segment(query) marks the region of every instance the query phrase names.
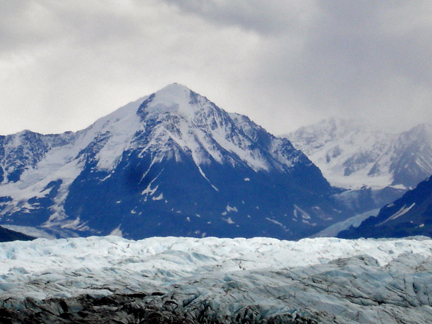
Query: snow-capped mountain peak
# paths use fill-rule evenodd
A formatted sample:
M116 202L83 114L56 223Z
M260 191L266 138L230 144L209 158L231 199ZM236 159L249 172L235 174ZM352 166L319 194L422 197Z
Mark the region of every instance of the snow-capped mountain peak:
M288 140L275 137L244 116L224 111L206 98L181 85L173 84L133 102L102 118L81 132L47 136L32 133L19 141L13 135L3 138L4 152L17 152L14 157L7 153L0 157L0 165L4 180L0 188L0 224L37 226L97 234L121 233L129 237L140 238L155 235L190 235L194 236L217 235L232 236L275 235L281 237L302 237L307 233L317 231L325 222L342 216L326 199L331 189L319 170L302 152L295 149ZM298 220L298 208L305 211L309 218ZM291 231L292 222L298 222L297 230ZM19 161L16 167L9 161Z
M168 113L176 112L185 116L189 116L194 113L194 108L196 108L196 105L191 105L192 98L197 95L185 86L178 84L174 83L174 84L169 85L158 91L151 96L151 104L147 105L146 112L155 114Z
M243 161L256 170L269 170L270 164L262 158L260 152L250 148L254 145L250 138L239 132L230 115L205 98L199 95L182 85L172 84L151 95L129 104L96 122L90 127L80 133L79 148L84 151L96 138L104 143L96 155L97 167L101 170L109 170L115 167L124 151L133 148L139 148L143 151L158 152L156 158L172 157L181 160L179 151L190 152L197 166L215 161L221 163L227 162L222 151L227 151L236 155L239 161ZM137 137L138 134L145 134L145 139ZM238 163L232 159L230 163Z
M342 139L347 143L355 141L355 137L360 133L364 133L368 134L373 133L378 133L380 132L374 129L363 120L349 119L329 118L311 126L303 126L296 131L285 136L295 142L296 147L300 149L307 154L309 154L325 146L329 143L335 143L335 141Z
M148 97L140 106L137 111L143 125L142 131L147 135L150 131L150 136L147 136L148 143L142 150L156 151L165 156L174 156L177 160L181 159L179 151L188 152L192 157L197 166L213 162L237 164L240 160L256 170L265 170L269 169L268 162L264 160L258 150L252 148L252 140L239 131L229 114L216 106L212 102L181 85L173 84ZM237 159L228 158L225 152L233 153Z

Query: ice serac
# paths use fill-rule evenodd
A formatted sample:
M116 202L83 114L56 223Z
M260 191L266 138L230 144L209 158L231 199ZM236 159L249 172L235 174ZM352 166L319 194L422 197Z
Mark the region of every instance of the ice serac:
M346 230L339 233L338 236L345 238L357 238L361 237L374 238L404 237L418 235L422 235L432 237L432 177L430 177L419 183L416 188L408 191L399 199L385 206L381 209L376 217L370 217L365 220L357 227L353 226Z
M332 189L317 167L300 151L295 149L288 140L273 136L245 116L226 112L204 97L181 85L172 84L155 93L135 101L100 119L88 128L78 132L55 135L11 135L3 138L1 166L4 175L0 190L0 223L22 229L24 226L39 227L56 236L116 234L131 238L140 238L158 235L245 237L264 236L296 239L312 234L345 217L329 198Z

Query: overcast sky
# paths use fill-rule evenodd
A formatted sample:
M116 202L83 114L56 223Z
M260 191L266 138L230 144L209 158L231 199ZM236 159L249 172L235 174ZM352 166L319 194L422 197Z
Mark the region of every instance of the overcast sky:
M166 0L2 0L0 6L0 134L8 134L27 129L43 133L54 133L85 128L99 118L127 103L154 92L173 82L180 83L205 96L227 111L244 114L276 135L285 133L332 116L364 118L381 124L385 128L403 130L423 122L432 123L432 0L403 1L399 0Z

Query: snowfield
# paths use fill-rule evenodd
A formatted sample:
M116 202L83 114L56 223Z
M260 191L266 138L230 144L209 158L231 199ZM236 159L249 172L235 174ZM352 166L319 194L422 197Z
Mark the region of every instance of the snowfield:
M16 322L38 318L46 322L76 323L93 322L143 323L156 318L155 323L173 323L177 320L192 323L238 323L246 319L253 323L430 323L432 316L432 240L425 238L374 240L370 239L346 240L331 238L304 239L296 242L264 238L243 239L155 237L138 241L132 241L113 236L53 240L41 239L28 242L0 243L0 321L11 318Z

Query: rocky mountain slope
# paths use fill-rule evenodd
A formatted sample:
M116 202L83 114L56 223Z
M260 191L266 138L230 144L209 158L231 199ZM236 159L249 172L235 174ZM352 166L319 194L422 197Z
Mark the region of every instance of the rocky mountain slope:
M19 232L7 229L0 226L0 242L8 242L18 240L26 241L35 239L36 238Z
M339 233L338 237L348 238L371 237L371 238L392 237L402 237L418 235L422 235L432 237L432 177L423 181L414 189L407 192L399 199L394 202L387 205L382 208L377 216L368 218L361 223L358 227L351 227L347 230Z
M366 323L429 323L432 316L432 240L426 239L371 240L307 239L294 242L266 238L234 239L153 238L140 241L131 241L113 236L54 240L39 239L31 242L0 243L0 322L5 323L231 323L335 323L339 324Z
M268 236L294 239L307 236L343 218L343 214L329 197L332 189L317 167L300 151L295 149L288 140L274 137L245 116L225 112L207 99L179 84L173 84L157 92L127 105L99 120L85 130L55 135L42 135L28 131L2 137L0 143L0 167L2 178L0 186L0 224L43 228L56 236L116 234L131 238L140 238L158 235L237 237Z

